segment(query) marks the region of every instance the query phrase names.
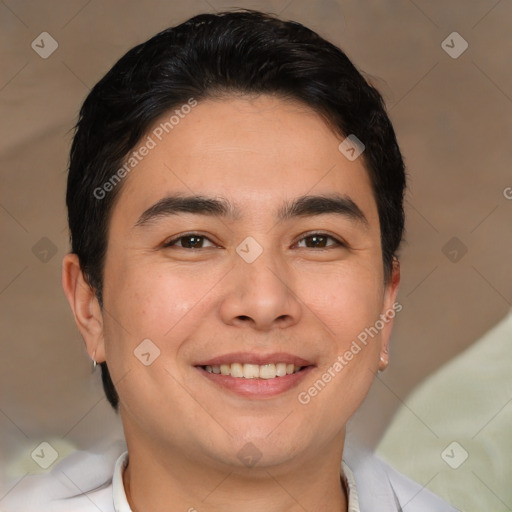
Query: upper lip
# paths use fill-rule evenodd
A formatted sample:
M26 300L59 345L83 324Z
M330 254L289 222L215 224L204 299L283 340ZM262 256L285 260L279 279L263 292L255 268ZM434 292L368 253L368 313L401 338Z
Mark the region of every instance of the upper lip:
M311 366L313 363L307 360L292 354L283 352L266 354L246 352L236 352L222 355L196 363L195 366L212 366L216 365L237 363L246 364L253 364L262 365L274 363L280 363L293 364L297 367Z

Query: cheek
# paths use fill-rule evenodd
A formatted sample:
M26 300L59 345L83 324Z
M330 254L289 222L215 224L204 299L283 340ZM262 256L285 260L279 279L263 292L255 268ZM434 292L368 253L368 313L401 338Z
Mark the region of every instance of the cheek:
M300 391L298 401L310 418L314 416L328 435L336 435L340 425L344 425L360 406L367 394L373 381L378 359L380 333L369 336L366 330L375 324L381 311L383 285L375 274L362 272L342 273L316 277L317 287L311 289L308 295L308 306L319 320L328 336L319 365L318 372Z
M145 267L136 269L132 267L125 272L116 271L116 280L111 282L109 293L110 299L109 303L126 330L138 337L153 337L160 339L171 330L198 305L207 288L207 284L204 279L199 282L186 272L178 272L163 268L151 268Z
M164 411L168 406L166 397L173 396L178 404L183 390L170 375L175 375L177 353L198 319L193 317L201 309L196 307L204 292L200 287L192 286L187 273L171 272L167 269L133 264L118 267L110 273L111 281L106 271L105 306L105 339L107 360L112 378L115 383L119 382L118 391L124 408L129 411L143 411L147 402L154 404L158 411ZM145 365L143 354L149 354L145 361L150 364Z
M141 362L135 358L138 352L146 353L146 349L142 352L141 343L149 339L157 347L149 346L159 358L148 368L153 368L162 364L171 372L180 372L179 361L191 339L212 308L211 299L215 292L215 286L221 286L223 271L212 268L207 274L183 268L173 268L168 264L144 265L140 264L114 269L105 299L105 309L110 312L105 317L105 341L107 360L114 376L120 378L133 367L138 368Z
M338 351L342 349L355 338L361 331L375 323L381 310L383 297L383 284L375 271L360 269L334 271L323 274L315 274L313 280L303 276L300 297L304 297L304 301L314 312L322 322L335 336Z

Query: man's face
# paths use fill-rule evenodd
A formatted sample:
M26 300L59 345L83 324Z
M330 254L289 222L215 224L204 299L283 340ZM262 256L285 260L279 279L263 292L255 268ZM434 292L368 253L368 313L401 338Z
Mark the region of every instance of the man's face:
M388 342L391 321L357 350L352 342L393 306L396 284L384 286L378 212L362 157L350 162L338 149L340 140L317 114L301 106L266 96L254 99L232 99L200 102L159 140L151 130L148 134L156 144L127 176L111 217L104 274L104 334L106 359L120 398L120 410L128 442L141 442L161 453L180 452L205 464L243 465L245 455L260 457L259 465L283 464L292 459L305 461L343 442L345 424L364 399L378 366L382 345ZM189 200L180 212L176 202L166 198L188 198L196 196L228 205L227 211ZM312 195L325 198L307 201ZM136 148L147 142L147 135ZM343 357L350 350L354 357Z

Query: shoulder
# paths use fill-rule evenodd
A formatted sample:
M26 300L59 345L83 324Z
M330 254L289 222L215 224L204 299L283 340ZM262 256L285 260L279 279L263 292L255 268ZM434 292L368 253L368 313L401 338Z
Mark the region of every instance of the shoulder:
M401 507L405 509L407 505L407 512L430 512L434 510L437 512L460 512L456 508L446 502L423 486L397 471L380 459L378 459L387 475L391 486Z
M359 504L361 510L379 510L389 512L401 512L405 510L409 512L460 512L455 508L447 503L420 484L408 478L394 469L381 459L369 451L351 446L345 446L344 462L352 471L357 490Z
M112 476L116 462L122 453L126 450L126 445L122 440L113 444L100 453L77 451L69 455L59 462L48 472L35 475L26 475L21 478L0 502L0 510L7 512L75 512L87 512L91 511L114 512L112 492Z

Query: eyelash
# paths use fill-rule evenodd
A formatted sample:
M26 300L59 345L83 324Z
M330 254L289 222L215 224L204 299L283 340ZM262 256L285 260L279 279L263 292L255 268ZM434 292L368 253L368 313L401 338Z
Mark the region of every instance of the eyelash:
M329 238L335 242L335 244L325 247L321 247L317 249L328 249L334 247L348 247L345 243L333 236L326 233L320 232L314 232L308 234L300 239L296 244L308 238L317 236L318 237L324 237ZM209 241L214 244L209 238L204 235L197 233L187 233L168 241L163 244L163 247L166 248L173 247L179 240L191 237L195 237L205 239ZM200 250L205 248L194 248L178 247L181 249L196 250Z

